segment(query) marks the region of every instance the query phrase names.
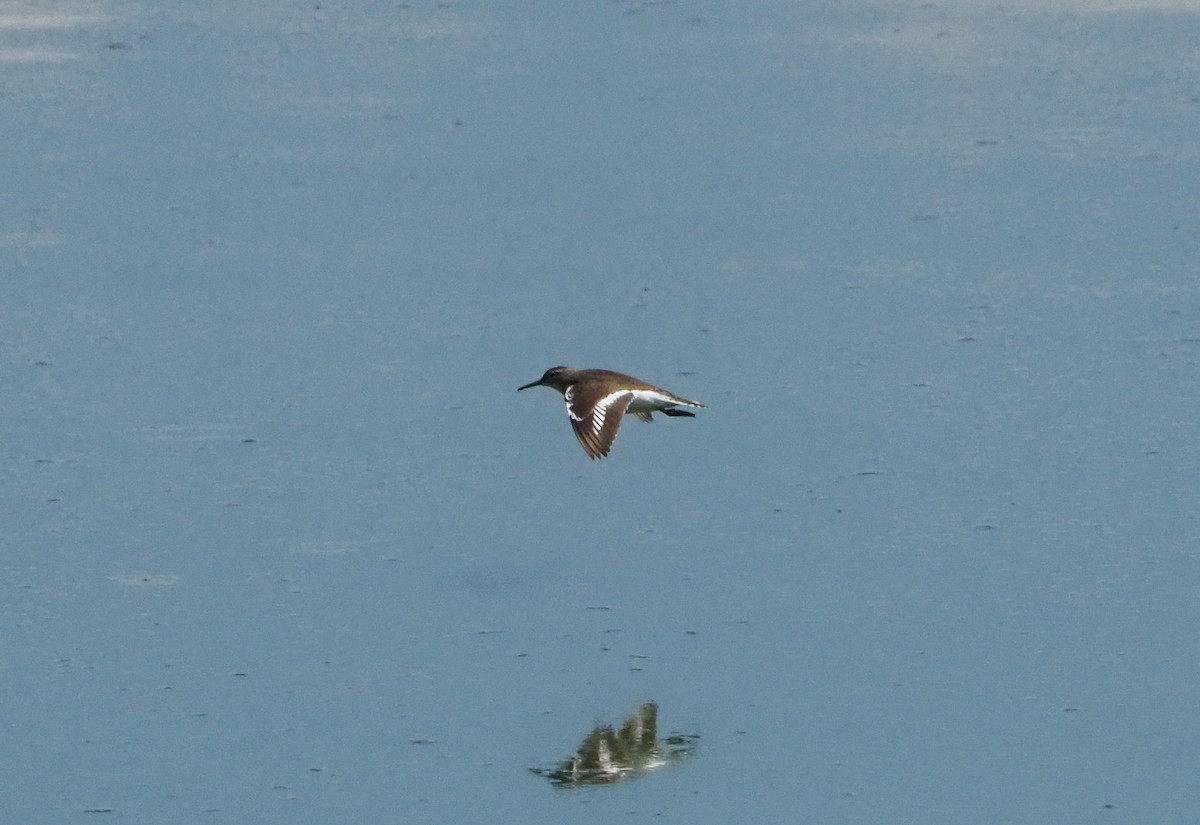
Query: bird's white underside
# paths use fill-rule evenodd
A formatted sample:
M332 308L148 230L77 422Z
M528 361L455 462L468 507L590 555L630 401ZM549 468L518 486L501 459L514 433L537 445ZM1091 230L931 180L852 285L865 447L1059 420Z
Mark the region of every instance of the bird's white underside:
M601 398L590 412L591 428L598 435L602 429L609 409L619 400L632 396L625 411L649 421L647 414L669 407L680 406L694 406L669 395L651 390L619 390ZM575 421L585 421L590 415L577 415L572 407L574 399L574 386L565 391L564 396L569 416Z
M692 406L691 404L681 403L679 399L656 391L644 390L637 390L632 392L634 397L627 408L627 412L635 414L660 410L666 407L681 406Z

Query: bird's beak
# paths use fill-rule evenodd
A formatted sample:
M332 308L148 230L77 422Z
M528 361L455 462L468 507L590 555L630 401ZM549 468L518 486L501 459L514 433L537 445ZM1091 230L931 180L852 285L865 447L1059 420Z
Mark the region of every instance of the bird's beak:
M517 388L517 392L518 391L542 385L542 381L543 380L539 379L535 381Z

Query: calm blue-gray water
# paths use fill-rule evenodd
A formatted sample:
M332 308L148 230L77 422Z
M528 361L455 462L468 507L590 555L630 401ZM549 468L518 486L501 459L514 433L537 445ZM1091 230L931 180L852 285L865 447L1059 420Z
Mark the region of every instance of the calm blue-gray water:
M1200 6L1167 0L977 3L865 2L315 3L28 1L0 5L0 756L4 820L16 823L570 822L789 823L1194 823L1200 808ZM558 393L515 390L558 363L625 371L708 405L693 419L626 420L610 458L590 462L575 440ZM613 732L653 703L658 723L625 780L578 787L547 779L587 743L626 747Z

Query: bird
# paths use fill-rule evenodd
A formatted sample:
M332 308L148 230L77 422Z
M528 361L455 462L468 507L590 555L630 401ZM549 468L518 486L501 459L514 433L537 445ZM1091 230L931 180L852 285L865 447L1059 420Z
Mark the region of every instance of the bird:
M626 374L602 369L578 369L567 366L556 366L545 371L540 379L518 387L518 391L538 386L550 387L562 393L574 433L588 456L593 460L605 457L609 454L625 413L630 413L650 424L654 411L673 417L695 417L694 413L678 407L705 408L703 404L685 398Z

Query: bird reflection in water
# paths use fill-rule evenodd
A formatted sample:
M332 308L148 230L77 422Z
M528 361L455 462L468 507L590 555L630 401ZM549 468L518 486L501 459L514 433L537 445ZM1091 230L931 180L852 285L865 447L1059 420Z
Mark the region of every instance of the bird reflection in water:
M604 785L636 776L687 756L694 752L699 736L692 734L672 734L659 741L657 730L658 705L654 702L647 702L628 718L618 731L607 725L595 728L585 739L575 755L555 767L530 769L535 773L545 777L558 786Z

